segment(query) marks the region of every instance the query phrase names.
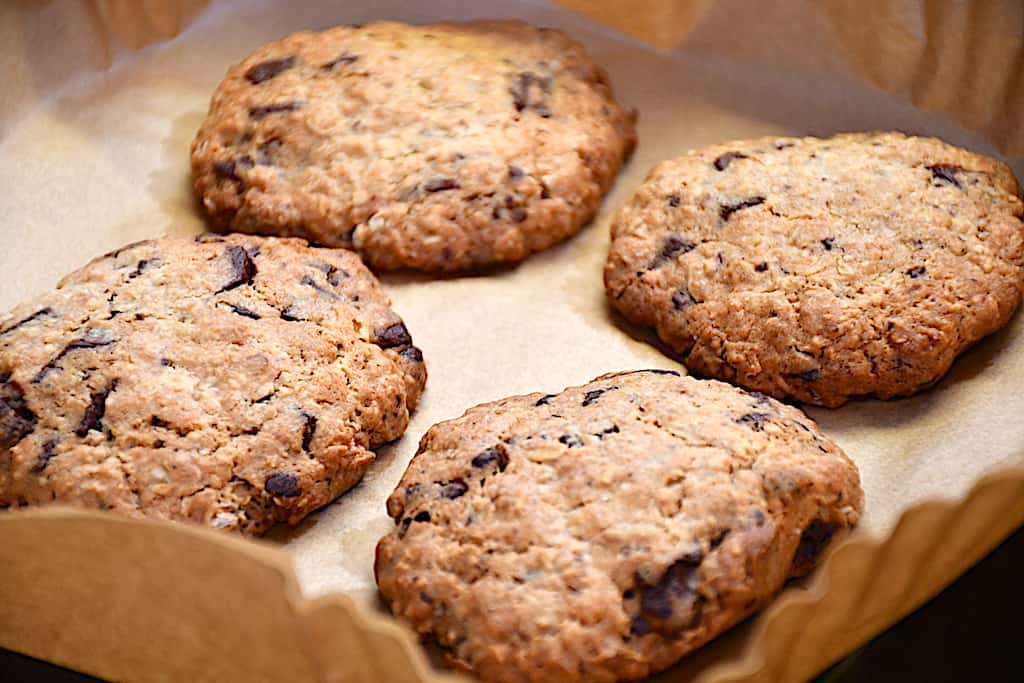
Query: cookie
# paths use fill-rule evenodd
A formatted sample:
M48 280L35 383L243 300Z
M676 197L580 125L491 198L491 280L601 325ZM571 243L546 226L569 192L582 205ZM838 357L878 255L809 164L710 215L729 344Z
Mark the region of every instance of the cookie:
M681 377L675 371L649 370L606 375L553 396L537 393L473 407L461 417L431 427L386 507L397 525L377 546L375 573L381 591L394 614L421 634L433 636L453 663L488 681L609 681L640 678L667 667L759 608L791 577L807 572L832 535L855 524L864 503L857 468L802 412L760 394L750 394L720 382Z
M261 48L230 70L213 96L208 115L192 145L193 186L215 225L227 230L305 237L314 243L355 249L373 268L453 273L521 260L576 233L593 215L635 141L634 116L615 103L606 73L589 59L581 46L561 32L510 20L417 26L389 23L339 27L318 33L299 33Z
M774 395L836 408L855 395L873 395L885 399L912 394L940 380L960 352L1006 323L1024 294L1024 212L1016 180L1005 164L932 139L893 133L845 134L828 139L767 138L710 147L656 166L632 200L613 218L612 245L604 272L609 302L631 322L652 328L692 371Z
M403 433L427 378L421 354L374 277L351 251L310 248L303 240L209 235L168 237L131 244L95 260L64 278L57 288L0 316L0 505L7 507L56 502L168 520L186 520L257 535L279 521L293 524L353 486L374 459L373 449Z

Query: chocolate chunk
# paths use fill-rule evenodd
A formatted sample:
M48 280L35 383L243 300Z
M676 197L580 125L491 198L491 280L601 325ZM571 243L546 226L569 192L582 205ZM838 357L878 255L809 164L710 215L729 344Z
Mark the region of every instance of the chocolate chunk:
M102 431L102 419L105 413L106 407L106 402L110 393L114 391L119 383L119 379L114 379L109 384L99 391L91 393L89 405L85 409L83 416L75 433L80 437L85 437L90 430Z
M261 106L251 107L249 109L250 117L255 120L259 120L265 118L268 114L296 111L301 110L303 106L300 102L291 101L293 102L287 102Z
M696 301L684 286L680 286L674 293L671 300L673 305L676 310L681 310L696 303Z
M751 412L736 419L736 423L749 425L753 431L762 431L764 423L770 420L770 416L768 413L760 412Z
M620 431L619 427L616 424L611 427L607 428L603 430L599 433L594 435L601 438L606 435L614 433L619 433Z
M582 405L582 407L587 407L596 401L600 396L609 391L612 391L618 389L618 387L611 387L607 388L597 389L586 392Z
M423 187L425 192L431 193L454 189L458 189L460 186L453 178L435 178L425 183Z
M409 360L419 363L423 362L423 356L421 350L415 346L408 346L399 352L400 356Z
M431 520L431 514L427 511L424 510L419 512L412 518L413 522L424 523L429 523Z
M654 585L643 588L640 600L640 607L645 618L651 623L652 629L665 634L677 632L695 625L699 620L703 600L697 591L701 578L699 568L703 558L699 550L685 555L669 566L659 580Z
M583 442L579 436L575 434L564 434L557 440L569 448L574 448L583 447Z
M755 271L760 272L764 272L768 269L768 265L766 262L762 262L755 265Z
M431 604L435 601L430 595L426 593L421 591L419 596L421 601L427 604Z
M299 480L297 476L291 473L285 472L274 472L266 479L265 490L269 493L274 496L285 498L291 498L301 496L301 488Z
M920 278L926 274L926 269L923 265L909 269L906 274L913 279Z
M359 56L352 54L346 53L334 59L321 65L319 69L330 71L335 67L341 65L346 65L354 63L359 60Z
M835 239L831 237L821 240L821 243L826 250L830 251L834 248L835 244Z
M963 186L957 177L956 173L963 170L961 166L945 164L934 164L926 167L931 171L933 179L939 180L953 185L962 190Z
M671 194L668 198L668 203L670 207L675 208L680 206L681 199L680 195L676 194Z
M546 405L550 403L550 399L556 396L553 394L549 394L542 397L535 402L535 407L540 407L538 406Z
M631 633L638 635L644 635L649 634L652 630L650 623L647 619L642 616L635 616L631 622Z
M343 270L339 271L334 265L323 262L312 262L311 265L324 273L329 284L333 286L338 286L342 278L347 278L351 276L348 272Z
M12 331L37 319L51 314L53 310L49 307L45 307L43 308L0 331L0 336L5 335Z
M318 419L315 415L305 411L300 412L304 422L303 424L302 439L301 445L304 452L309 452L311 443L314 437L316 431Z
M449 499L456 499L467 493L468 487L464 480L456 479L441 485L440 496Z
M231 290L243 285L252 285L254 277L257 273L257 268L247 252L243 247L236 245L228 246L225 252L230 262L232 272L231 279L215 293L220 293Z
M261 316L253 311L243 306L228 303L227 306L232 312L238 315L252 319L260 319Z
M6 375L3 382L0 386L0 448L5 449L12 448L35 429L37 421L36 416L26 403L23 393L17 384L9 382L9 375Z
M514 180L522 178L525 175L524 170L517 166L511 165L508 168L508 174L510 179Z
M32 472L38 474L43 472L47 467L52 458L56 455L55 450L58 443L58 439L54 438L45 442L36 463L32 468Z
M793 568L798 573L812 568L821 553L839 528L839 524L833 521L827 521L820 519L815 519L802 533L793 561Z
M696 245L677 234L671 234L666 239L658 253L651 261L649 268L655 268L664 263L674 259L677 255L687 253L695 248Z
M44 366L32 379L33 384L39 383L51 371L56 369L57 365L64 356L73 351L107 346L114 343L118 340L105 330L99 329L90 329L80 338L71 342Z
M374 333L376 338L374 343L383 348L389 348L408 345L412 343L412 339L404 323L399 322L382 329L378 328Z
M145 271L154 266L159 266L163 261L157 257L152 259L143 259L138 262L135 269L128 275L129 280L141 276Z
M509 88L509 92L512 96L514 107L518 113L530 108L544 119L552 116L547 104L547 94L550 90L551 78L543 78L529 72L523 72L515 75Z
M282 320L289 321L301 321L305 319L298 317L290 307L280 311L280 316Z
M721 205L720 210L720 216L723 221L727 221L732 214L738 211L760 205L766 200L763 196L757 196L734 203Z
M332 291L319 284L311 277L307 275L302 277L300 280L300 284L311 287L317 291L333 299L337 299L337 295Z
M728 167L733 160L744 159L749 158L744 153L731 151L723 154L716 158L713 163L716 170L723 171Z
M504 471L508 464L508 457L501 446L494 446L488 448L474 456L470 463L477 468L483 468L496 463L498 466L499 471Z
M245 74L245 78L251 83L255 85L271 79L278 75L282 72L294 66L296 62L296 56L290 56L281 59L265 61L250 67Z
M795 374L791 376L807 381L814 381L818 379L820 375L820 371L817 369L812 369L807 371Z
M643 370L639 370L634 372L641 372L662 375L669 375L679 377L682 375L677 371L673 370L661 369L645 369Z
M215 162L213 168L215 176L221 179L235 181L239 181L240 179L236 172L236 162L232 160Z
M150 425L161 428L168 428L170 423L166 421L155 415L152 415L150 419Z
M709 545L711 550L718 548L724 541L731 531L732 530L727 528L719 531L710 540Z

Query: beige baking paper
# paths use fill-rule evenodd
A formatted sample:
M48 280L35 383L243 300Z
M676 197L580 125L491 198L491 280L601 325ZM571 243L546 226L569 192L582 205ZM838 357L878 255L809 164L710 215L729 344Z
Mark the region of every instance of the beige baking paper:
M295 529L277 529L266 542L244 541L204 530L55 508L0 515L0 645L117 680L229 680L420 681L442 679L377 602L371 574L374 544L391 527L383 505L428 426L480 402L529 391L556 391L612 370L679 366L607 310L601 282L610 218L656 162L702 145L764 134L828 134L845 130L896 129L931 135L1005 159L1024 178L1024 9L1019 3L886 2L566 1L607 24L540 2L215 2L15 1L0 7L0 68L6 77L0 111L0 310L48 289L67 271L126 242L167 233L192 234L204 228L189 186L188 145L225 70L257 46L293 31L387 18L419 22L509 15L570 31L609 72L620 100L639 109L639 146L593 224L564 244L514 267L482 276L435 280L412 274L381 277L425 356L430 375L426 394L404 438L382 450L360 485ZM936 388L911 400L854 402L838 411L808 410L860 465L868 506L860 529L808 582L791 588L763 613L658 677L657 681L804 681L933 595L1024 521L1024 316L1016 316L1009 327L971 349Z

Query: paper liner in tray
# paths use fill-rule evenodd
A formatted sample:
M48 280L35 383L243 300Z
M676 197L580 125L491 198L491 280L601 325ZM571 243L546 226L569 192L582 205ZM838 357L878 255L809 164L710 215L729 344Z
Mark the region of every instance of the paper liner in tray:
M207 530L56 508L0 514L0 645L117 680L214 680L433 681L453 676L432 670L414 640L380 608L370 571L375 541L391 527L382 506L428 426L479 402L536 390L555 391L616 369L679 366L608 311L600 282L610 218L654 163L708 143L765 134L816 134L880 128L930 134L990 155L1000 150L1022 178L1022 52L1016 3L974 3L951 50L949 21L962 19L941 2L881 1L856 14L851 3L764 2L754 14L737 2L661 3L662 45L685 39L675 52L658 51L554 5L503 0L481 4L442 0L427 5L392 2L189 2L170 12L158 2L71 1L0 6L0 62L9 78L0 109L0 199L5 248L0 251L0 310L44 290L90 257L130 241L168 232L190 234L204 228L190 191L187 149L223 71L255 47L295 30L385 18L419 21L508 15L568 30L608 69L620 100L639 109L639 147L596 220L577 237L516 267L481 276L440 280L391 274L381 278L427 359L432 378L406 437L383 449L359 486L294 530L277 529L269 541L246 541ZM800 681L891 624L951 581L1024 521L1024 316L1017 315L1008 327L970 350L936 388L906 401L855 401L838 411L808 411L858 461L868 503L860 529L805 583L789 588L768 609L655 679L661 681ZM615 22L615 7L632 7L629 30L642 34L647 1L600 4L601 18ZM570 0L577 9L593 11L597 3ZM966 87L975 75L989 90ZM948 119L985 133L967 134ZM943 112L928 115L909 103Z

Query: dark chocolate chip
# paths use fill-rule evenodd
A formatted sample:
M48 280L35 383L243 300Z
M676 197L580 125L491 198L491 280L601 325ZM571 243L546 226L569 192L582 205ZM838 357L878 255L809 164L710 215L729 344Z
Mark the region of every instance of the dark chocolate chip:
M456 499L467 493L468 487L464 480L456 479L442 485L440 492L441 496L448 499Z
M43 308L0 331L0 336L6 335L10 332L27 324L37 319L51 314L53 310L49 307L45 307Z
M455 179L441 177L443 178L436 178L426 182L423 187L426 192L431 193L454 189L458 189L460 186Z
M424 523L429 523L431 520L431 514L425 510L418 513L412 518L413 522Z
M662 375L669 375L679 377L681 377L681 375L678 371L665 369L642 369L640 370L633 371L626 373L621 373L623 374L646 373Z
M550 400L556 396L553 394L549 394L542 397L535 402L535 408L540 406L550 404Z
M280 311L280 316L282 320L289 321L301 321L304 319L297 316L290 307Z
M642 616L636 616L631 621L631 633L638 635L645 635L651 632L652 630L650 623L647 619Z
M678 254L685 254L694 249L696 245L677 234L671 234L666 239L658 253L651 261L649 268L654 268L668 261L673 260Z
M301 488L299 480L297 476L291 473L285 472L274 472L266 479L265 490L272 495L278 497L287 498L298 497L301 493Z
M294 66L296 62L296 56L290 56L284 58L262 62L251 67L245 72L245 78L251 83L255 85L271 79L278 75L282 72Z
M55 369L62 358L69 353L76 350L97 348L111 345L117 341L108 331L99 329L90 329L80 338L71 342L44 366L32 379L33 384L39 383L50 371Z
M564 434L557 440L569 448L583 447L583 442L579 436L575 434Z
M547 104L547 93L551 90L551 78L543 78L529 72L523 72L515 75L509 87L509 91L512 96L514 106L517 112L531 109L543 118L552 116Z
M671 300L673 305L676 310L681 310L696 303L696 301L684 286L680 286L674 293Z
M926 268L923 266L919 266L910 269L906 271L907 275L913 279L920 278L926 274Z
M168 367L173 367L173 361L167 358L161 358L159 363L163 366Z
M750 412L736 419L737 423L750 426L753 431L762 431L764 423L770 420L770 416L768 413L758 412Z
M822 550L826 547L832 537L839 528L837 522L815 519L802 533L793 561L793 569L800 571L810 569L815 563Z
M668 196L668 203L670 207L675 208L680 206L681 199L680 195L676 194L672 194Z
M261 316L253 311L243 306L227 303L227 307L234 313L238 315L252 319L260 319Z
M933 179L935 179L949 183L962 190L963 186L955 173L964 169L961 166L945 164L934 164L926 167L931 171Z
M150 419L150 424L156 427L165 428L169 427L170 423L166 421L155 415L152 415Z
M103 258L113 259L122 253L152 242L153 240L149 239L132 242L112 251L109 252L103 255Z
M644 588L640 600L640 606L644 616L650 621L653 629L665 633L675 632L692 626L700 619L702 600L697 591L701 579L699 569L702 558L701 552L692 552L685 555L669 566L659 580L653 585Z
M582 403L582 407L587 407L593 403L602 395L607 392L616 390L619 387L611 387L592 390L587 392Z
M528 212L525 208L520 206L516 206L509 211L509 216L514 222L519 223L525 221L528 216Z
M430 595L426 593L421 591L419 596L421 601L427 604L431 604L435 601Z
M243 285L251 285L257 272L257 267L244 248L237 245L233 245L226 248L225 253L229 260L232 272L230 280L215 293L220 293L231 290Z
M515 180L521 178L525 175L524 170L517 166L511 165L508 168L509 179Z
M346 53L334 59L321 65L320 68L329 71L335 67L341 65L346 65L354 63L359 59L360 56Z
M293 102L287 102L261 106L251 107L249 109L250 117L255 120L259 120L264 118L268 115L274 113L290 112L301 110L303 106L300 102L291 101Z
M755 265L755 271L760 272L764 272L768 269L768 265L766 262L762 262Z
M820 371L817 369L813 369L800 373L796 373L792 376L807 381L816 381L820 375Z
M374 343L383 348L389 348L408 345L412 343L412 339L404 323L399 322L382 329L375 330L375 338Z
M408 346L400 351L399 354L402 357L417 363L423 362L423 356L421 350L415 346Z
M5 449L12 448L35 429L37 421L36 415L28 406L23 393L17 384L8 382L9 376L8 374L0 386L0 448Z
M727 528L719 531L710 540L709 547L713 550L719 547L724 541L731 531L732 530Z
M85 437L89 431L93 430L102 432L102 419L105 413L108 396L115 390L120 380L114 379L102 389L96 392L92 392L90 396L90 402L85 411L75 434L80 437Z
M766 200L763 196L758 196L730 204L722 204L720 207L720 216L723 221L727 221L732 214L738 211L760 205Z
M43 472L47 467L49 463L56 455L55 450L59 439L53 438L45 442L36 463L32 468L32 472L38 474Z
M303 424L302 439L301 445L304 452L309 452L311 443L314 437L316 431L318 419L315 415L305 411L300 412L304 422Z
M493 446L482 451L472 458L471 463L474 467L483 468L496 463L498 466L499 471L504 471L508 464L508 457L503 448L499 446Z
M614 433L618 433L621 431L617 425L613 425L613 426L605 429L597 435L600 438L606 435Z
M723 154L716 158L713 163L716 170L723 171L728 167L733 160L744 159L749 158L744 153L731 151Z
M319 283L307 274L300 279L300 284L311 287L320 293L325 295L335 300L338 296L332 291L319 284Z
M236 172L236 162L232 160L216 162L213 165L213 170L216 177L227 180L235 181L239 181L240 179Z
M834 248L835 244L835 239L831 237L821 240L821 243L826 250L830 251Z

